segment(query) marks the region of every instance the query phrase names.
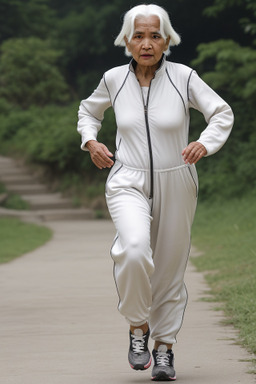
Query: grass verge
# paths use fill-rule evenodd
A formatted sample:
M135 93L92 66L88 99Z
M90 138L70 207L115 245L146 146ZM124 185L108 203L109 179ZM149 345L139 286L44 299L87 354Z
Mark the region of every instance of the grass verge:
M256 224L256 209L255 196L251 195L244 198L223 202L217 202L199 203L195 221L193 227L193 243L204 254L198 257L192 258L192 261L199 271L206 271L206 279L211 289L215 301L223 303L222 307L227 317L227 322L239 330L239 341L252 353L256 354L256 302L255 298L256 288L256 238L255 234Z
M31 251L42 245L47 242L51 238L52 234L51 230L45 227L30 223L25 223L17 219L13 218L0 218L0 263L6 263L23 254Z

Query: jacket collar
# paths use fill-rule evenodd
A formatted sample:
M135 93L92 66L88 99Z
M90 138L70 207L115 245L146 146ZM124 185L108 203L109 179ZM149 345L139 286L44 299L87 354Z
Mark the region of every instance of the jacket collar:
M160 61L160 65L158 69L155 72L154 78L161 76L165 71L166 65L166 57L164 53ZM135 70L137 63L134 59L132 59L129 64L129 70L134 73L135 73Z

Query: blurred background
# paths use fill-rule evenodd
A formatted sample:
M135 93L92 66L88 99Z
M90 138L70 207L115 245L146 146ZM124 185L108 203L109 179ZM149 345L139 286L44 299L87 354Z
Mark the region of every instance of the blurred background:
M82 203L98 196L103 196L106 172L97 170L91 162L90 157L79 149L80 137L76 131L77 115L80 100L89 96L99 82L104 72L111 67L127 63L130 59L124 56L124 50L113 46L114 40L120 30L124 13L139 2L130 0L72 0L0 0L0 154L21 158L31 164L41 167L49 181L53 180L60 190L70 191ZM205 2L200 0L160 0L154 3L164 7L168 11L174 28L182 36L182 44L174 48L169 60L189 65L232 106L235 114L235 125L229 141L219 153L200 162L198 166L201 200L240 198L255 193L256 179L255 175L256 119L256 0L213 0ZM105 120L99 139L114 151L115 124L113 114L110 109L105 115ZM192 112L191 139L196 139L206 124L200 114Z
M52 190L63 192L72 199L74 204L92 208L100 219L105 215L104 186L108 171L100 171L92 164L89 154L80 150L80 135L76 132L78 107L81 99L87 98L98 84L104 72L114 66L127 63L130 59L124 56L124 50L113 46L114 40L120 30L124 13L139 2L130 0L0 0L0 154L25 162L31 171L39 174ZM193 227L193 243L203 254L191 259L199 271L204 271L215 301L225 303L217 306L223 309L227 317L226 323L234 325L239 331L239 342L256 355L256 303L255 299L256 285L256 203L256 168L255 164L256 136L256 0L157 0L156 3L168 11L175 30L182 36L182 44L174 48L169 59L190 66L232 106L235 116L235 124L228 142L217 154L201 160L197 166L200 184L198 209ZM48 232L39 238L29 226L24 236L20 222L8 222L0 217L0 262L10 251L12 245L16 246L14 257L28 251L27 245L35 238L38 246L51 237ZM106 113L99 139L107 145L111 151L115 150L115 123L113 113L110 108ZM191 121L190 140L196 140L205 126L204 118L196 111L191 111ZM11 209L24 209L24 203L17 199L11 205ZM0 183L0 192L6 192L5 186ZM256 373L256 360L254 355L254 373Z

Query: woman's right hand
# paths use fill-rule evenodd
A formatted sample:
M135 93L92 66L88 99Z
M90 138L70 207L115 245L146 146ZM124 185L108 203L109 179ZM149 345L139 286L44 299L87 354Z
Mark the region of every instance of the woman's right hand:
M112 167L114 163L112 159L109 157L113 157L113 155L104 144L97 142L99 141L93 140L89 140L86 144L86 146L90 153L91 158L94 164L100 169L106 168L110 168Z

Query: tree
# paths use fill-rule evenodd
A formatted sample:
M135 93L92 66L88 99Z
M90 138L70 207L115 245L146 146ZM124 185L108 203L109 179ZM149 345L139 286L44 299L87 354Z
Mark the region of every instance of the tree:
M113 0L110 4L103 0L98 0L97 3L93 0L75 0L72 2L65 0L53 0L52 5L58 17L56 28L53 32L56 42L56 46L60 47L66 53L62 61L63 69L67 75L68 81L78 93L80 98L84 98L90 94L99 81L103 73L109 68L127 63L129 59L124 56L124 49L120 48L114 47L113 43L121 28L124 13L132 7L138 4L138 0ZM204 7L201 0L194 0L192 3L187 0L178 0L174 2L167 0L159 0L157 3L165 8L170 14L174 27L182 37L182 43L180 47L173 48L174 52L171 58L176 61L188 64L195 54L196 47L202 38L202 30L208 31L203 35L204 41L218 37L214 29L209 27L209 20L200 17Z
M236 15L238 24L242 27L245 34L255 36L256 34L256 4L254 0L214 0L213 4L205 9L203 13L205 15L212 18L216 18L224 14L224 18L227 18L230 13L230 9L232 12L232 17L234 17L234 13Z
M1 47L0 70L0 96L13 104L27 109L30 105L37 105L42 106L53 103L63 103L67 101L69 97L68 88L66 83L58 68L57 63L60 57L61 53L53 49L49 41L44 41L38 38L32 37L26 38L10 39L4 42Z
M36 36L42 38L46 38L54 25L54 11L49 6L49 0L0 0L0 43L7 39L15 37L15 38L20 37Z
M222 95L232 106L235 116L235 125L224 151L220 152L211 162L203 162L198 165L199 172L203 173L202 193L207 196L211 195L221 190L221 184L226 187L221 191L227 196L240 195L251 190L256 187L255 147L256 141L256 113L255 109L256 97L256 52L254 43L256 19L256 6L254 1L250 0L243 1L237 0L215 0L212 6L206 9L204 13L212 17L216 17L230 9L239 9L239 15L237 19L238 28L241 28L246 38L242 39L248 44L246 46L233 40L219 40L206 44L199 44L198 49L198 56L192 63L202 74L203 79ZM249 17L245 16L252 10Z

